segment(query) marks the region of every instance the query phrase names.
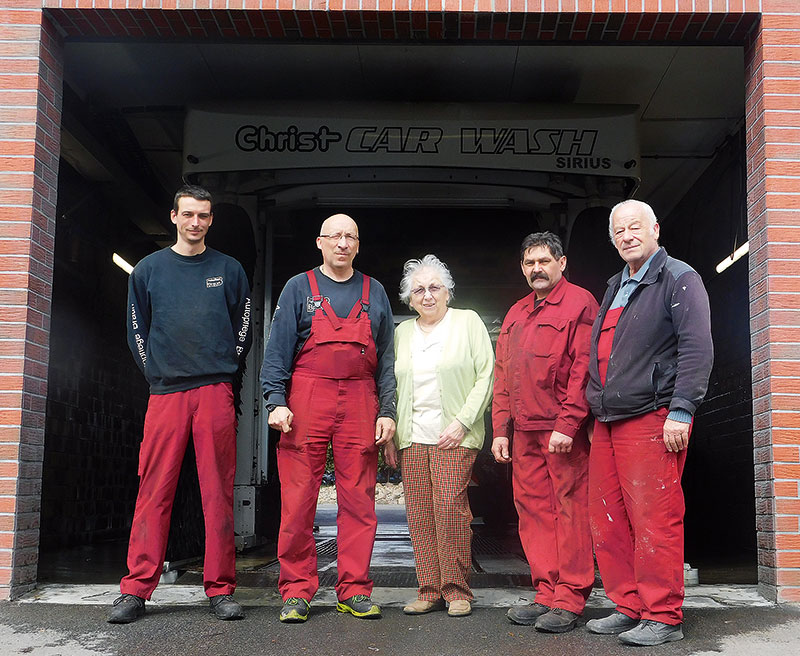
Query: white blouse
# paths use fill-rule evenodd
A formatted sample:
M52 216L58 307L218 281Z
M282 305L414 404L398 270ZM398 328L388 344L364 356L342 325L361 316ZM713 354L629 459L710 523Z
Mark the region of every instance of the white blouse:
M450 315L449 310L430 333L423 332L416 321L411 346L411 360L413 376L411 442L433 445L437 444L442 430L442 407L437 372L442 350L449 334L449 321Z

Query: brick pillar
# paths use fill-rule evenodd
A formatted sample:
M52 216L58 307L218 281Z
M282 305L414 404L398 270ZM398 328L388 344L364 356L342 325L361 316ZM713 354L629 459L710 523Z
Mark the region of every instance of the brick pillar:
M57 177L59 159L62 88L62 60L59 39L36 0L17 0L12 8L0 8L0 599L14 598L35 586L38 557L39 521L47 381L49 326L52 285Z
M763 0L762 22L746 52L746 112L748 176L748 230L750 242L750 307L752 342L754 434L757 524L759 552L759 589L765 597L778 601L800 602L800 496L798 486L800 475L800 308L800 112L800 54L796 45L800 39L800 7L795 0Z

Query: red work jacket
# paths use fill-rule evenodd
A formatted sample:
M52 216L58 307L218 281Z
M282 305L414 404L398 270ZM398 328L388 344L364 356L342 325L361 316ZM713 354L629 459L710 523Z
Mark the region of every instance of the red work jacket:
M563 276L537 308L533 292L513 305L505 317L497 343L494 390L492 413L494 436L512 437L514 428L522 430L555 430L574 438L590 412L584 391L587 384L591 329L599 306L589 291L568 282Z

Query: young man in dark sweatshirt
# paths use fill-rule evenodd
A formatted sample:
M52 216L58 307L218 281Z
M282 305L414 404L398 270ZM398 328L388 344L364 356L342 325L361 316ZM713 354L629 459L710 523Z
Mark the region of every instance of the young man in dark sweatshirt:
M189 437L193 438L205 521L204 587L214 614L223 621L243 618L242 608L232 597L235 587L235 556L233 518L233 487L236 459L236 422L231 383L250 347L250 293L246 276L238 261L205 246L205 238L213 219L211 194L198 186L185 186L176 193L171 218L177 229L177 243L141 259L129 278L127 342L151 389L139 459L140 484L131 531L127 563L129 572L121 581L121 596L116 600L107 620L112 623L129 623L140 617L158 582L164 558L176 486Z

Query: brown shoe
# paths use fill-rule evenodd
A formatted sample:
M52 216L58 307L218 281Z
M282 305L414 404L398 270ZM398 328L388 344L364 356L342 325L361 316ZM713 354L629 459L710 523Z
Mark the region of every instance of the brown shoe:
M408 615L419 615L428 613L433 611L444 610L444 603L442 599L435 601L430 601L418 599L409 603L403 608L403 612Z
M454 600L449 603L448 615L452 617L457 617L466 616L471 614L471 603L467 600Z

